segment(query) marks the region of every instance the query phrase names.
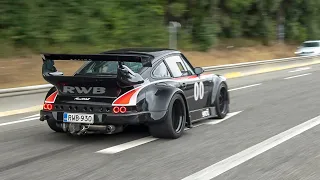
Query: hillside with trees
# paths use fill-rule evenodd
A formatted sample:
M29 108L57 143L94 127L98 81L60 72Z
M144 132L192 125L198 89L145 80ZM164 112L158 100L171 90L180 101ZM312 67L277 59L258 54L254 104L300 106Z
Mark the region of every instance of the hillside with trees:
M67 52L79 50L89 52L97 52L98 50L122 47L134 47L141 46L168 47L168 23L173 20L182 24L178 36L178 48L202 51L206 51L220 44L222 39L235 39L239 38L250 39L256 39L264 45L268 45L272 42L277 41L284 35L284 42L300 42L309 39L317 39L320 35L320 0L314 0L66 0L28 0L24 1L12 0L1 0L0 5L0 54L8 55L9 49L25 48L33 52L38 52L56 48L61 52ZM283 33L279 30L284 28Z

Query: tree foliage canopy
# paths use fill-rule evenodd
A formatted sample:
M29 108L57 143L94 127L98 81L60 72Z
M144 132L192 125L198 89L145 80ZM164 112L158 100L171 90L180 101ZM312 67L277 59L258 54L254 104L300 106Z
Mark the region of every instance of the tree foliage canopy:
M168 21L177 21L181 23L182 27L179 32L179 38L197 46L201 50L207 50L217 44L219 38L236 38L240 37L260 39L265 45L278 38L278 25L284 25L285 40L300 42L307 39L317 39L320 35L320 0L314 0L139 0L135 1L131 0L59 0L52 1L46 0L30 0L26 1L16 0L1 0L0 5L0 40L11 43L17 47L27 47L34 50L40 50L44 47L53 46L63 46L67 44L79 44L112 47L147 46L168 46Z

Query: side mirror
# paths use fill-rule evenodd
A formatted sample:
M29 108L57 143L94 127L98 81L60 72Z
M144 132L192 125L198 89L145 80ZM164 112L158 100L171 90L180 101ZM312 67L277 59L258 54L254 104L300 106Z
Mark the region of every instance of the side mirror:
M201 67L197 67L195 68L194 69L194 70L197 76L198 75L199 75L203 73L204 71Z

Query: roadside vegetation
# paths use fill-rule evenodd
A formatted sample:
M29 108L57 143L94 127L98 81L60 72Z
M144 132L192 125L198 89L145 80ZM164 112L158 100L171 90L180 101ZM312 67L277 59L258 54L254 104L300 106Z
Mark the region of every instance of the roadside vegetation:
M0 6L0 38L1 46L0 51L3 58L19 54L38 53L44 51L71 52L97 52L108 49L123 47L132 47L143 46L168 47L168 21L175 21L180 22L182 26L179 32L179 48L184 50L207 51L218 46L226 39L240 38L257 39L264 45L271 45L278 37L277 29L278 25L284 25L285 38L286 42L299 42L309 39L314 39L320 37L320 1L316 0L209 0L141 0L137 1L127 0L58 0L54 1L44 0L34 0L22 1L2 0Z
M61 53L98 53L110 49L126 47L168 47L169 41L168 25L170 21L176 21L180 23L181 27L178 32L178 49L185 53L197 66L205 66L294 56L295 49L303 40L320 38L320 0L202 0L141 0L137 1L129 0L58 0L54 1L44 0L32 0L24 1L2 0L0 4L0 83L2 87L39 83L43 83L40 73L41 60L38 54L42 52ZM18 77L25 73L30 77ZM280 31L278 27L283 27L284 31ZM65 64L64 68L68 68Z

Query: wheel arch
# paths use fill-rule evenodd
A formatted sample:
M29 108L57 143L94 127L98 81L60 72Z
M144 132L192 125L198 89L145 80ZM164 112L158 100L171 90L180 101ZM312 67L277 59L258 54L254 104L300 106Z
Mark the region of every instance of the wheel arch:
M213 80L214 84L212 92L211 100L211 104L214 105L217 94L219 90L220 85L223 84L224 84L226 89L227 93L228 104L230 104L230 97L228 89L229 89L228 85L226 81L226 78L222 76L218 75L214 75L216 76L213 76Z
M151 112L166 111L168 110L169 104L174 95L177 94L181 95L185 105L186 109L186 116L187 114L186 120L188 124L192 124L189 122L191 121L189 113L189 106L186 98L184 92L180 89L176 87L166 84L156 85L158 84L152 84L146 89L145 94L145 102L147 105L147 110Z

